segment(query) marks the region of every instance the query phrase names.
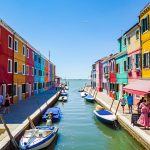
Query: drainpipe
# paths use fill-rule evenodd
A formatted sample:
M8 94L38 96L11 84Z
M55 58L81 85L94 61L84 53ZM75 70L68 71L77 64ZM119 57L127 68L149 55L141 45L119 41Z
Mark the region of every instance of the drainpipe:
M14 100L14 92L13 94L14 86L14 53L15 53L14 49L15 45L14 44L15 40L15 36L16 32L14 32L13 37L13 51L12 64L12 104Z

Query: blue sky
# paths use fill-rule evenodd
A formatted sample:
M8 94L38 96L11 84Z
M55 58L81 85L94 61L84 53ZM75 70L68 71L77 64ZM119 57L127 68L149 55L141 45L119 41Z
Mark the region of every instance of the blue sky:
M120 35L127 30L138 21L138 17L140 10L150 1L146 0L0 0L0 18L2 19L38 50L42 53L48 58L49 50L51 51L51 60L56 64L57 74L64 78L87 78L90 76L91 66L93 62L104 56L117 52L117 40Z

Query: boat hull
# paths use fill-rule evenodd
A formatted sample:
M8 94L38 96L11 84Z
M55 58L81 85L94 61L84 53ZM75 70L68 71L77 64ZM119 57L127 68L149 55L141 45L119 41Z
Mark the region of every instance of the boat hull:
M100 115L98 114L96 110L95 110L93 111L97 119L101 122L109 125L113 125L116 120L116 119L115 115L109 115L108 119L106 114L106 116Z

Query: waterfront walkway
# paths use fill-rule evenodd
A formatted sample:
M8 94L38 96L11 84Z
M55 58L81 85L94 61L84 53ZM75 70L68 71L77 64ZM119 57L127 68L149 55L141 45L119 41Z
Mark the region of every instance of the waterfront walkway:
M56 94L56 91L54 90L50 90L46 91L37 95L31 96L31 97L26 99L26 100L19 101L19 102L10 106L10 112L6 114L3 114L4 119L8 126L11 132L19 126L26 118L32 114L43 104L55 94ZM5 132L1 134L0 135L0 141L7 136L7 133ZM0 128L1 132L3 130L4 132L4 128L3 124L0 123Z
M120 103L118 110L117 115L119 123L131 134L132 134L132 136L142 144L145 148L149 150L150 148L150 129L145 130L143 127L133 126L131 123L131 114L129 114L128 106L126 104L125 109L125 113L123 114L121 105ZM90 88L92 87L85 87L85 90L89 93L95 97L96 101L105 107L105 108L110 109L110 107L112 103L112 98L105 94L106 93L101 92L97 92L94 90ZM116 111L117 106L119 101L115 100L113 105L112 109L111 109L114 114ZM136 110L137 109L133 108L133 112L136 112Z

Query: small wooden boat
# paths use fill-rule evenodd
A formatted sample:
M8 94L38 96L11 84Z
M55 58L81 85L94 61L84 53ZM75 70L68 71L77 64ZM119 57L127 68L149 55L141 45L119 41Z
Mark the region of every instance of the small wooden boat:
M60 120L61 116L61 112L59 107L50 107L52 108L48 108L42 117L42 121L46 122L46 121L48 117L49 113L52 113L52 122L56 122Z
M94 98L92 95L88 95L84 97L85 100L89 102L94 102L95 99Z
M95 110L93 111L96 116L98 119L100 121L107 124L112 124L110 125L115 124L113 123L117 120L116 115L112 114L113 113L107 110Z
M68 100L68 97L66 96L60 96L58 100L59 101L60 101L64 102Z
M81 92L80 94L82 98L83 98L89 94L86 92Z
M53 126L49 127L51 126L38 126L34 129L26 130L19 143L19 148L22 150L37 150L45 148L48 146L49 146L56 136L58 131L58 128Z

